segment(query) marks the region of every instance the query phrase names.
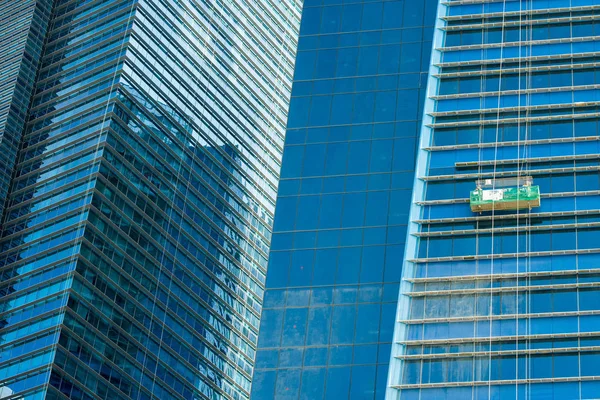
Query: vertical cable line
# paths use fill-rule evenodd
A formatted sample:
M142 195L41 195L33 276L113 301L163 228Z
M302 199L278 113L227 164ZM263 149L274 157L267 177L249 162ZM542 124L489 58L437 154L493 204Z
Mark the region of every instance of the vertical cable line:
M517 173L518 180L524 175L529 175L529 154L528 149L531 126L530 119L531 94L533 74L531 62L528 58L533 54L533 20L530 15L529 0L525 0L525 9L523 10L523 0L521 0L521 9L519 25L519 97L517 130L518 134L517 159ZM530 258L531 244L531 209L525 211L524 221L520 222L520 208L517 212L516 235L516 310L516 338L515 343L516 349L516 381L519 381L519 365L518 360L520 337L525 336L524 351L525 355L524 378L526 382L524 395L526 399L529 386L529 365L531 356L529 352L530 346L530 321L528 305L530 294L530 268L531 262ZM523 295L525 302L525 332L519 332L519 308L520 282L519 278L521 273L524 273L525 287ZM523 222L524 238L524 249L520 248L519 234L521 226ZM525 253L524 260L524 272L520 269L519 257L522 251ZM525 104L521 103L521 90L525 90ZM522 89L522 71L523 67L525 71L525 79L524 86ZM521 129L524 125L522 142L523 148L521 154ZM522 18L525 14L526 24L524 30ZM522 45L523 40L529 44L524 47ZM518 398L518 384L516 384L517 396ZM521 123L523 116L525 121ZM525 49L525 56L522 54Z
M485 120L486 120L484 112L480 112L478 158L478 168L477 179L480 180L483 172L482 162L483 156L483 146L485 142ZM481 62L480 94L486 91L486 81L487 73L491 73L487 69L487 63ZM487 28L488 19L484 16L482 17L482 44L486 43L489 36ZM476 243L475 254L480 255L481 247L479 244L480 233L479 232L481 220L477 220L476 225ZM476 274L481 272L480 268L481 266L480 259L476 256L475 265ZM482 46L482 61L486 59L487 58L488 48L487 46ZM485 110L485 97L480 95L480 106L481 110ZM473 338L477 337L477 324L473 323ZM487 380L490 381L491 375L490 364L487 368ZM485 13L485 4L481 4L482 15ZM484 310L476 310L475 316ZM480 376L483 376L483 371L481 371ZM477 295L475 295L475 302L477 298Z
M516 315L515 322L516 326L515 345L515 400L519 398L518 384L519 372L519 286L519 251L520 213L517 209L515 234L516 238L516 268L515 299ZM517 116L517 183L519 182L520 172L520 159L521 119L521 79L522 57L522 21L523 15L522 4L522 0L519 0L519 5L518 52L518 60L517 107L518 111ZM520 199L517 196L517 206ZM527 236L527 230L524 235Z
M582 398L583 393L582 388L582 382L581 347L581 321L580 286L579 263L578 240L578 222L577 205L577 177L576 162L575 121L574 115L575 111L572 106L573 114L571 126L572 135L573 169L573 191L575 192L574 201L574 215L575 227L574 231L575 237L575 272L576 300L577 322L577 341L578 349L577 353L578 369L577 373L578 381L578 398ZM569 18L570 40L570 48L571 56L570 60L571 66L571 101L573 105L576 103L575 96L575 92L573 46L573 7L572 0L569 0Z
M493 181L492 186L492 190L496 190L496 184L495 180L496 176L498 147L501 107L502 101L502 80L504 49L505 19L506 11L506 0L503 0L501 31L502 42L500 47L499 72L497 94L497 108L495 133L494 160L492 177ZM490 293L489 316L488 315L489 326L488 371L489 369L488 380L488 398L491 398L491 390L492 382L491 378L492 362L492 349L493 327L494 322L493 317L494 277L494 230L495 206L492 206L491 223L491 238L490 261Z
M528 122L529 115L531 79L531 64L527 59L523 62L523 50L525 50L525 58L532 53L532 44L529 35L532 31L532 20L529 16L528 0L524 0L525 8L523 10L523 0L520 0L519 28L518 83L517 148L517 183L521 177L528 174L528 143L530 126ZM515 235L516 241L516 265L515 302L516 316L515 321L516 325L515 346L515 395L518 399L519 361L519 350L520 336L525 335L525 379L527 379L527 365L529 358L528 350L529 346L528 330L525 326L525 332L519 332L519 318L520 312L519 308L520 288L520 275L524 272L526 287L523 293L526 305L529 294L529 264L530 260L528 243L530 236L530 210L525 212L524 221L521 221L521 212L519 207L516 213ZM524 267L525 271L521 270L519 259L522 251L525 251ZM520 239L521 223L524 233L524 249L521 248ZM524 87L522 87L522 72L525 68L525 78ZM522 104L522 93L523 89L525 93L525 104ZM523 15L525 15L526 24L523 28ZM523 138L520 137L523 125ZM523 46L523 41L529 45ZM522 125L523 116L525 120ZM521 142L523 147L521 152ZM527 309L524 314L527 315Z
M483 155L483 151L485 140L485 124L486 118L484 112L479 112L479 136L477 178L480 181L483 171L482 163ZM481 78L480 81L480 93L486 92L486 75L493 72L493 65L488 72L487 64L483 60L487 59L488 50L488 46L482 46ZM485 4L481 4L482 20L482 44L486 43L489 36L487 28L488 18L485 17ZM475 255L481 255L481 247L479 241L481 235L479 231L482 222L479 218L476 223L476 233L475 240L476 242ZM475 257L475 274L481 273L481 263L479 257ZM477 295L474 296L475 306L475 318L479 313L483 314L483 310L477 310ZM480 109L485 110L485 97L480 94ZM473 338L477 338L477 324L473 323ZM487 368L487 380L490 381L491 375L490 364ZM479 376L483 378L483 369ZM474 370L476 363L474 361ZM480 367L483 368L483 362Z
M532 245L531 216L530 210L527 215L526 251L526 260L525 264L526 274L526 289L525 293L526 303L526 312L528 316L526 319L526 336L525 345L527 353L526 360L526 397L531 395L531 380L533 363L530 351L532 349L531 336L532 330L531 305L531 255ZM531 107L533 94L532 92L533 88L533 43L534 37L533 32L534 28L533 7L533 2L530 0L526 0L527 7L526 11L527 15L527 35L526 39L529 44L528 48L526 66L526 87L527 91L526 98L525 123L525 135L524 139L526 144L530 140L532 127L531 115L533 114ZM525 153L524 167L529 167L528 158L530 154Z

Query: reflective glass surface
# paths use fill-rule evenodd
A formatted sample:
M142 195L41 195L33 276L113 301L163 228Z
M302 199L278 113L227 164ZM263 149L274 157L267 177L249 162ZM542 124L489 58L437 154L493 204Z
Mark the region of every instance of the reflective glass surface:
M434 38L434 48L418 160L406 255L390 373L389 399L585 399L598 397L600 370L597 342L600 338L599 310L600 250L598 243L600 211L598 108L597 90L598 2L591 0L518 0L510 1L453 1L440 3ZM496 190L501 179L531 177L541 194L541 205L527 208L490 209L474 213L469 206L469 194L481 180Z
M30 99L52 7L52 0L24 0L20 1L0 1L0 15L2 19L0 33L0 216L3 211L17 152L26 118Z
M309 0L304 3L298 50L267 279L252 397L258 399L384 399L409 208L413 182L416 144L420 123L437 1L362 1Z
M300 6L288 1L56 0L54 4L5 211L0 242L0 398L9 392L21 399L249 399L279 174L300 17Z

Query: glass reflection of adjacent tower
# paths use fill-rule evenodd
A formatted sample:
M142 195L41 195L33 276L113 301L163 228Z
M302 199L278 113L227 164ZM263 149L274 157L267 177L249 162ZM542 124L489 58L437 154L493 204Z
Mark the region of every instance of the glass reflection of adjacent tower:
M529 209L540 206L540 193L539 186L533 186L533 177L529 176L516 178L488 179L480 180L476 182L477 188L470 193L470 207L473 212L480 212L496 210L506 210Z

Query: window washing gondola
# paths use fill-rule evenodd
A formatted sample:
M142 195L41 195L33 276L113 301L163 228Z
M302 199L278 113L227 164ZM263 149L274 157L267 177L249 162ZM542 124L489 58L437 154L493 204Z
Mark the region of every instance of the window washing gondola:
M476 182L477 188L470 193L470 207L473 212L497 211L527 209L540 206L540 193L539 186L533 186L533 177L527 176L518 178L490 179L481 180Z

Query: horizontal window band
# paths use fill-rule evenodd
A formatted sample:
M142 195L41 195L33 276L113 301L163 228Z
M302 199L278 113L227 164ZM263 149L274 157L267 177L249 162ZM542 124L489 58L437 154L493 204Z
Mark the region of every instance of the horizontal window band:
M552 354L573 353L600 352L600 346L591 346L587 347L576 347L554 348L543 348L537 349L515 350L487 351L478 351L451 353L421 354L399 355L394 358L398 359L411 361L412 360L438 360L442 359L471 358L491 357L520 356L524 356L546 354Z
M517 68L510 68L488 69L453 72L444 72L430 75L441 80L465 77L478 77L492 75L516 75L520 74L522 76L528 73L553 71L554 72L564 70L569 71L580 69L592 69L600 67L600 62L580 63L574 64L576 63L553 65L527 66L522 66L520 61Z
M480 118L479 120L461 121L456 122L468 122L487 125L496 124L500 121L510 121L516 123L530 122L541 117L530 116L529 112L541 111L564 110L598 107L600 102L595 101L589 102L572 102L553 104L547 104L531 106L524 105L513 107L506 107L482 109L468 109L455 111L437 112L428 113L428 115L438 118L443 117L451 117L470 116L477 115L481 116L488 115L495 119L488 119ZM546 118L560 116L566 119L574 119L568 114L562 114L556 113L555 115L545 116ZM502 115L511 113L518 115L516 117L508 118L500 118ZM436 121L426 126L438 126L446 123ZM576 115L586 115L583 113L577 113ZM597 113L587 113L593 116Z
M600 154L584 154L580 155L576 155L556 156L544 157L517 159L489 160L462 162L455 162L455 168L467 168L481 166L510 165L515 164L520 164L526 162L527 164L560 161L583 160L593 160L600 159Z
M494 17L503 18L515 16L563 13L568 13L580 11L588 11L600 9L600 5L594 5L590 6L568 7L538 9L502 12L491 13L487 14L471 14L451 16L450 15L438 17L445 21L460 21L468 19L494 18ZM461 0L449 1L447 0L442 3L449 7L460 5L480 5L498 1L494 0Z
M433 290L427 291L404 292L403 295L410 297L432 297L456 295L495 294L536 292L538 291L586 289L595 288L600 288L600 280L599 282L581 283L545 285L513 286L507 287L480 288L464 289ZM527 278L522 279L526 282Z
M600 55L600 52L589 52L585 53L574 53L558 54L547 56L535 56L517 57L498 59L490 59L480 60L462 61L444 62L433 64L434 67L442 68L453 67L459 67L494 64L505 65L503 64L515 63L517 64L525 62L536 61L556 61L562 59L568 60L571 59L593 57Z
M572 377L550 378L503 380L468 381L464 382L444 382L440 383L418 384L394 385L390 385L391 388L403 390L412 389L444 388L469 386L468 387L499 385L526 385L540 383L576 382L585 381L600 381L600 375L596 376L578 376Z
M523 28L534 27L540 25L569 24L573 22L579 22L594 21L600 18L599 16L583 12L582 15L576 15L564 17L553 17L553 13L548 13L546 18L543 17L544 13L540 13L538 18L522 20L523 14L511 16L508 11L504 16L492 17L485 16L471 19L473 20L488 20L499 19L505 21L492 22L488 22L460 24L454 24L441 27L441 31L452 32L469 30L477 30L481 29L485 30L497 28L507 28L514 27ZM463 22L464 20L450 21L448 22Z
M578 167L558 168L530 169L522 172L518 170L511 171L474 173L449 175L425 176L419 177L420 180L428 182L445 181L471 180L488 179L503 177L512 177L519 174L536 175L546 175L572 173L577 173L593 171L600 171L600 165L595 166L586 166ZM523 159L523 164L527 164L527 159Z
M408 259L407 262L417 264L435 262L471 261L480 260L502 259L536 257L559 255L595 254L600 253L600 248L594 248L592 249L577 249L565 250L543 251L538 251L514 253L488 254L482 255L454 256Z
M477 235L498 234L508 233L531 232L565 230L600 228L600 222L593 222L591 223L575 223L567 224L545 225L532 226L530 225L516 227L489 228L477 229L451 230L446 231L424 232L418 232L412 233L413 236L422 238L437 237L475 236ZM524 216L521 220L526 221L528 217Z
M445 276L422 278L403 278L403 280L415 284L432 283L447 282L451 283L455 282L476 281L499 281L507 279L529 279L566 276L576 276L590 274L600 274L600 268L593 268L591 269L563 270L556 270L529 272L515 273L486 274L478 275Z
M530 40L526 40L511 42L504 42L485 44L466 45L447 47L440 47L435 50L442 52L457 52L469 50L486 50L499 48L516 47L522 48L523 47L531 47L540 45L563 44L567 43L592 42L600 40L600 36L590 36L588 37L569 37L554 39Z
M600 117L600 112L595 112L591 113L571 114L558 114L549 116L537 117L515 117L500 119L489 119L467 120L452 122L435 122L424 126L433 129L442 129L468 127L497 127L507 125L518 125L527 126L527 123L544 122L554 122L558 121L573 122L590 119L594 120ZM599 140L598 135L593 136L569 137L563 138L545 139L514 141L502 142L504 141L492 142L485 142L468 144L435 146L425 147L424 149L432 151L462 148L493 147L511 145L516 145L525 143L530 144L537 144L559 142L571 142Z
M600 315L600 310L593 310L589 311L556 312L540 313L523 313L515 314L471 316L439 318L425 318L421 319L399 320L397 322L406 325L413 325L439 323L472 322L509 320L532 319L554 317L568 317L589 316Z
M596 90L600 88L600 85L595 84L593 85L576 85L551 87L553 86L538 88L523 88L498 91L472 92L430 96L429 98L435 100L450 100L476 98L497 97L515 95L527 95L539 93L576 92L574 91L591 90ZM520 109L526 108L531 110L533 106L520 106L522 107L501 108L501 110ZM579 106L579 103L564 103L567 104L566 108ZM439 116L447 113L439 113L433 112L428 114L434 116ZM474 111L477 113L485 112L485 110L468 110L469 112ZM561 106L565 104L553 104L550 106ZM546 107L546 105L542 105L540 106L534 106L535 107ZM460 113L464 110L456 111L456 113Z
M600 331L595 331L591 332L558 333L526 335L526 334L513 335L477 337L464 338L466 337L457 338L431 339L416 340L396 341L399 344L412 346L425 345L443 345L471 343L481 343L514 341L533 340L538 340L561 339L596 337L600 337Z

